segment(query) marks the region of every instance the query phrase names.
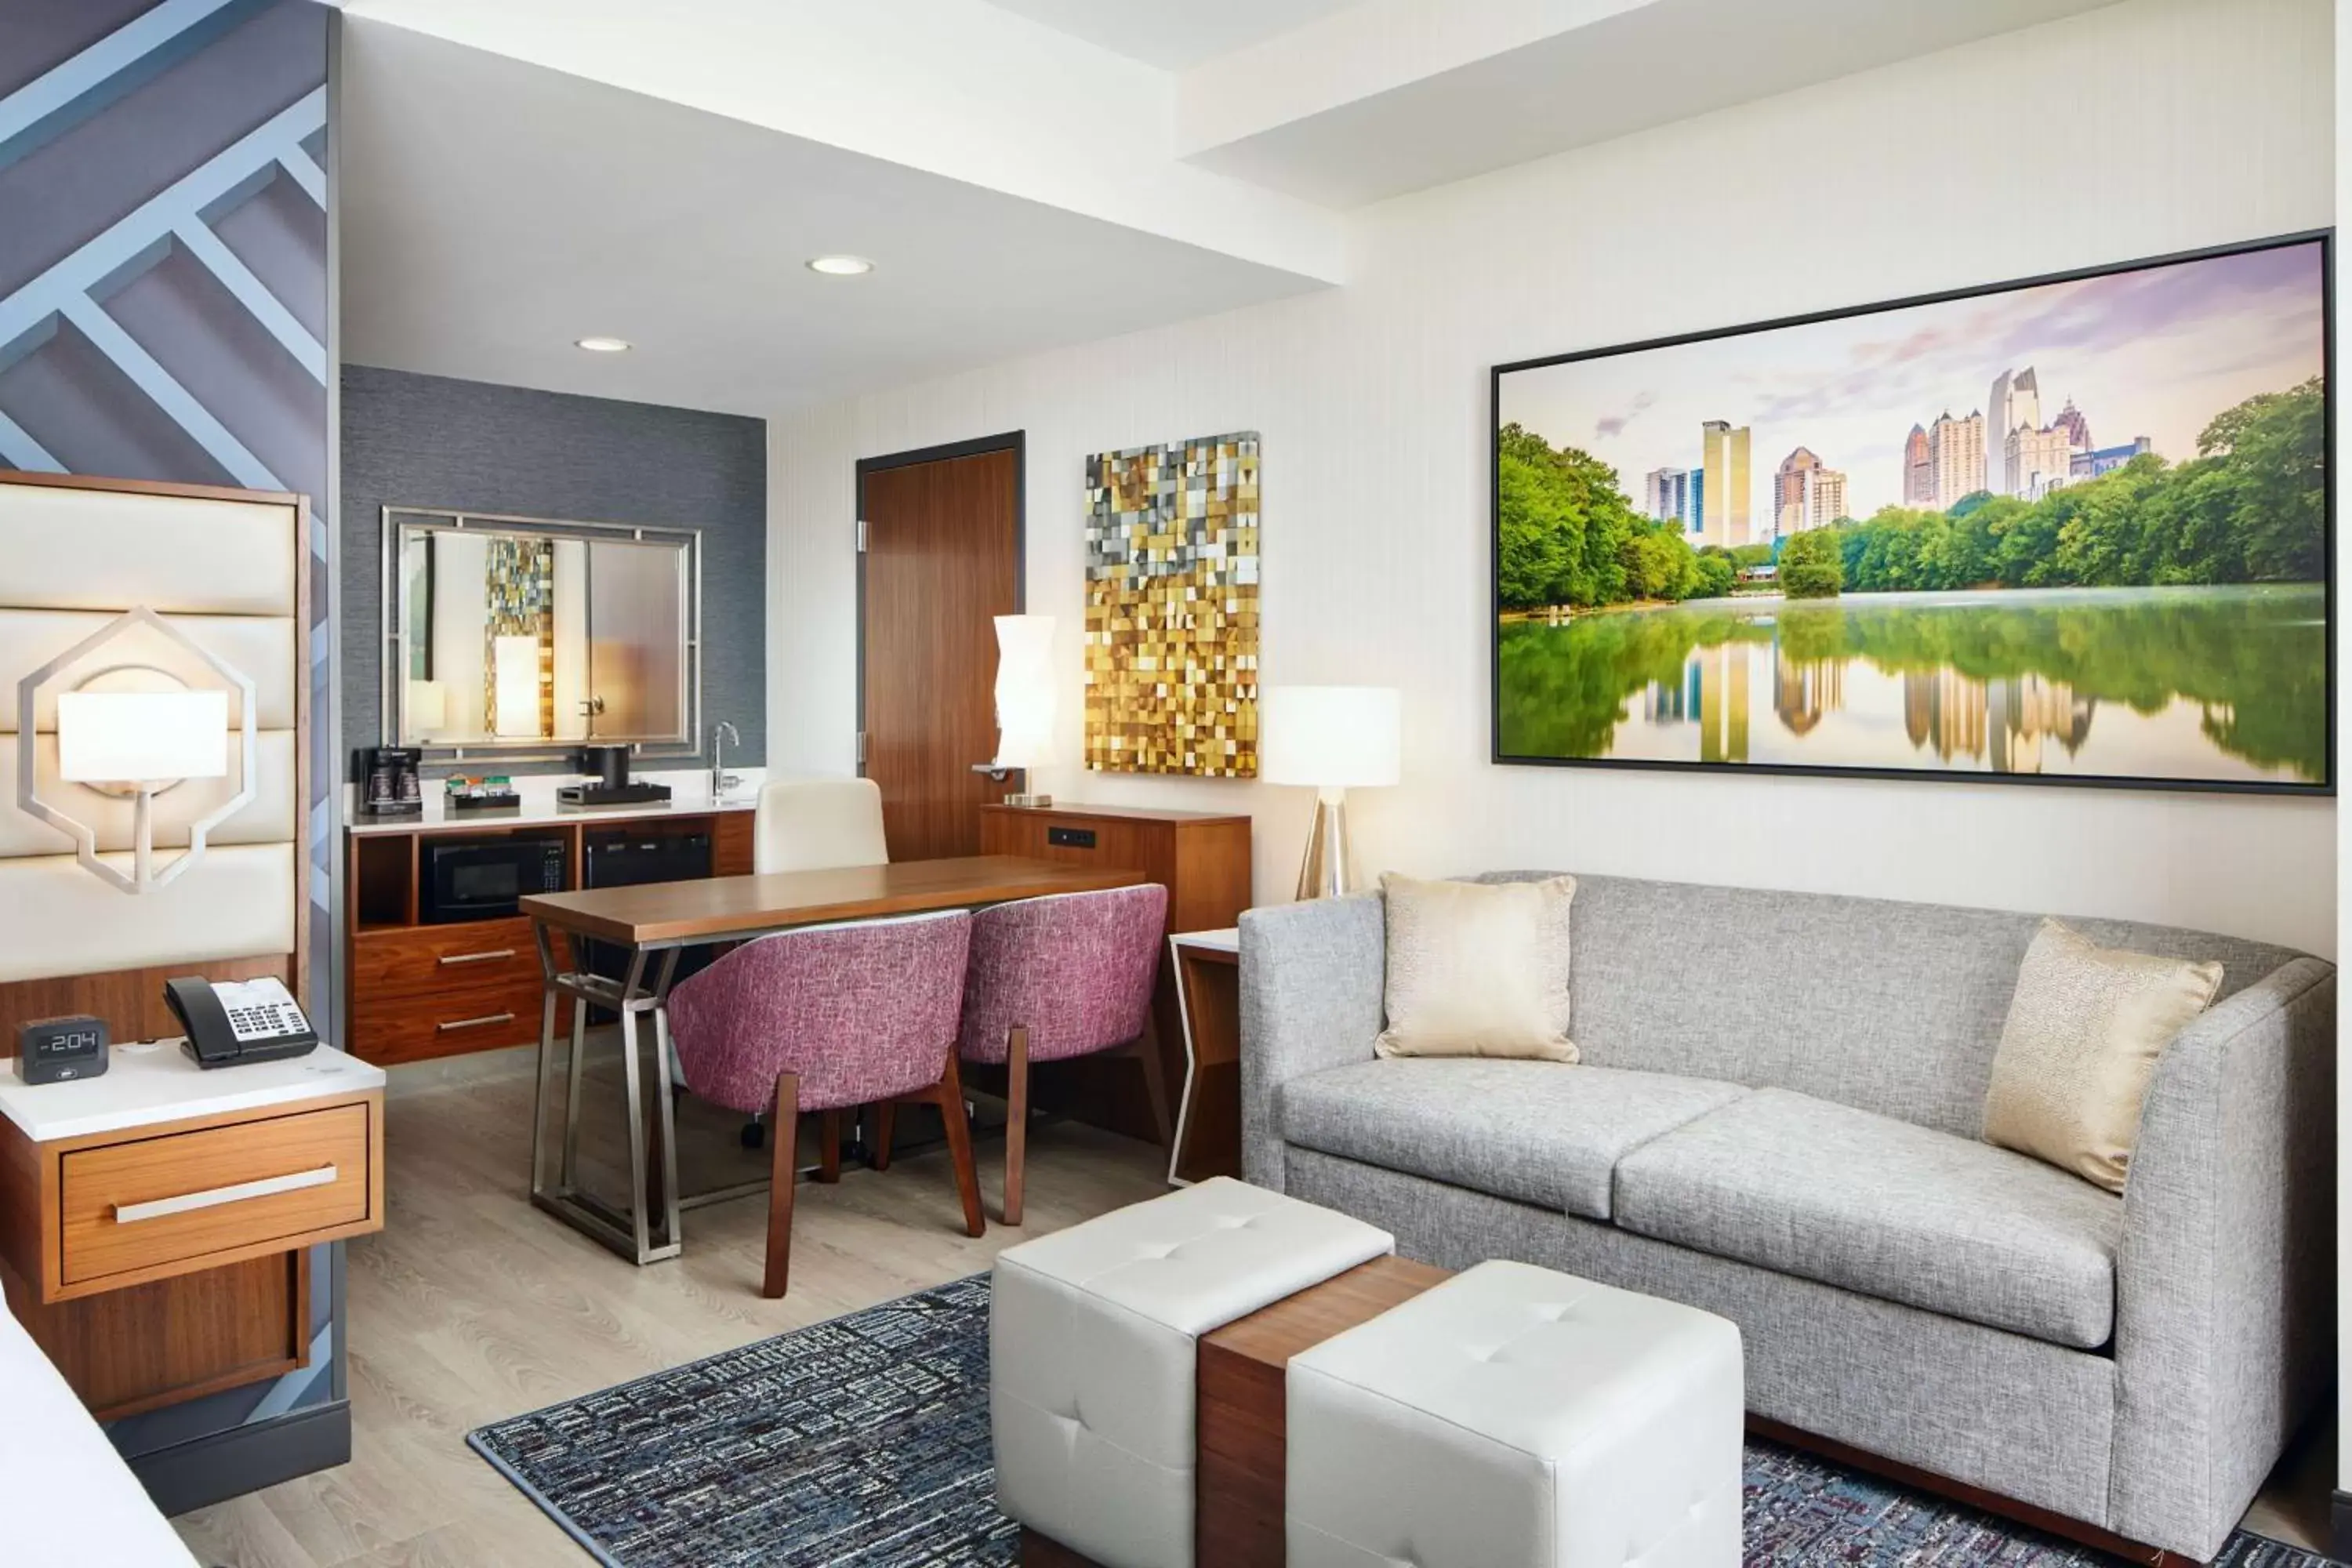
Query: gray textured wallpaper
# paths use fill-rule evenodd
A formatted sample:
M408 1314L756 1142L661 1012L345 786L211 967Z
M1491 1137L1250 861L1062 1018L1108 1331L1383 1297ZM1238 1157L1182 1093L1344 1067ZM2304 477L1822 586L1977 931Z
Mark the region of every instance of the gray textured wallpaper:
M463 509L504 514L703 530L703 747L716 721L732 721L745 743L728 759L756 766L764 762L766 427L760 419L515 388L352 365L342 373L341 595L345 776L350 749L380 744L383 505Z

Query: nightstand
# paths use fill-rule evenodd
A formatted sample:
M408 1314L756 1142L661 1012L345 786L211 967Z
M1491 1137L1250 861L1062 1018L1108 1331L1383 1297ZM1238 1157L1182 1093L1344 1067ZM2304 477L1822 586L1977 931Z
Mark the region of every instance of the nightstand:
M1169 940L1181 1019L1186 1068L1170 1161L1169 1184L1179 1186L1218 1174L1239 1176L1240 1065L1237 929L1178 933Z
M310 1352L310 1247L383 1227L383 1071L325 1046L295 1059L201 1071L173 1040L117 1046L102 1077L30 1088L0 1063L0 1281L9 1308L99 1419L111 1419L282 1373L307 1363Z

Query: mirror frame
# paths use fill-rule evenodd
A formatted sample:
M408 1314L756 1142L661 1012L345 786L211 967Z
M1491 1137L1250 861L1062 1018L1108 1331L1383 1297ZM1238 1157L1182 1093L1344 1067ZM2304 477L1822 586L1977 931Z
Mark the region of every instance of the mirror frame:
M432 764L455 764L478 758L499 763L572 762L584 742L566 744L550 739L412 743L404 741L407 630L411 607L408 583L401 565L410 539L457 531L594 542L619 539L680 549L686 571L681 658L683 735L627 742L633 756L642 759L689 759L700 757L702 679L701 531L498 514L466 510L386 504L380 509L383 552L379 654L382 662L380 744L418 750Z

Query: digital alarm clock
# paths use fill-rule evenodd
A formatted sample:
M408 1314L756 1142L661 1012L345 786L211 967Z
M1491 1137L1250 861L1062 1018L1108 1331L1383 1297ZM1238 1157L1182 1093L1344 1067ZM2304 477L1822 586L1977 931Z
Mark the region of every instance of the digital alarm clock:
M107 1072L109 1032L104 1020L93 1016L75 1016L27 1022L19 1026L16 1069L17 1077L28 1086L92 1078Z

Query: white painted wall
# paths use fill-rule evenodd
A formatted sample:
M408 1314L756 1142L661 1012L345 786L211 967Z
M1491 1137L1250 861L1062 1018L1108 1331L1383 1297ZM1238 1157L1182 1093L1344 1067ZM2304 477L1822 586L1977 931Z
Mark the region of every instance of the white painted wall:
M2137 0L1360 211L1348 287L773 419L772 424L771 763L845 772L854 763L854 458L1013 428L1027 430L1029 608L1059 616L1067 753L1078 754L1084 456L1096 450L1244 427L1264 432L1265 679L1273 682L1354 681L1402 687L1408 739L1404 784L1353 803L1368 872L1534 866L2157 919L2336 951L2332 803L1916 781L1896 783L1496 767L1488 763L1487 366L1495 363L2327 225L2333 206L2330 0ZM1258 818L1258 898L1287 896L1308 815L1305 793L1254 784L1087 775L1073 766L1041 781L1064 798L1247 810ZM2053 161L2068 195L2052 201Z

